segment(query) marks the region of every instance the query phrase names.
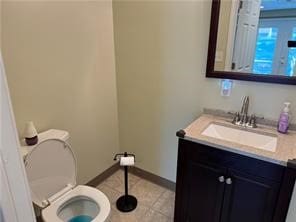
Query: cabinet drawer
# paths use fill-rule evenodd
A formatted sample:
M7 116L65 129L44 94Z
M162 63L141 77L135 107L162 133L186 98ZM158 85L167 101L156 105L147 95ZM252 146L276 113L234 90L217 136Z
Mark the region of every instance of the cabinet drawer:
M280 182L282 178L285 168L282 166L264 161L257 159L234 153L216 148L200 144L195 142L189 141L180 138L180 144L181 149L187 149L188 155L191 161L196 162L201 162L214 164L214 165L226 167L230 169L236 170L253 175L261 177Z

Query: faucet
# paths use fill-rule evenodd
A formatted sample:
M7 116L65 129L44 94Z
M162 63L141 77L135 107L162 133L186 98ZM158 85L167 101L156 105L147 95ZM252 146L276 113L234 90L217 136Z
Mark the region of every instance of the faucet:
M240 119L240 124L244 126L247 124L248 119L248 115L249 101L249 96L244 96L243 99L243 101L240 114L241 118Z
M243 98L241 110L240 112L236 112L235 115L235 116L232 122L233 124L245 127L254 128L256 128L257 127L256 122L256 117L254 114L250 116L248 116L249 102L249 96L244 96Z
M244 96L243 99L242 107L241 108L241 114L246 115L248 114L249 102L249 96Z

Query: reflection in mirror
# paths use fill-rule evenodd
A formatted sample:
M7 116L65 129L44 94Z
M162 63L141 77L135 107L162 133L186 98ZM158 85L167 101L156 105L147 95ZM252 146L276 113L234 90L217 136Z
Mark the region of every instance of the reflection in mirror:
M217 42L215 61L215 71L225 71L242 72L266 75L296 76L296 0L221 0Z

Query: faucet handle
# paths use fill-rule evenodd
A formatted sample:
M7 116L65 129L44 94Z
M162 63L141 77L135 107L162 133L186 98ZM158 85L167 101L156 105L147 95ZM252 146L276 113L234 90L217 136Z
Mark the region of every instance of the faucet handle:
M239 112L236 112L234 115L234 117L232 121L233 124L235 124L239 122L240 120L240 116Z
M263 120L264 118L264 116L260 115L256 115L256 119L259 119ZM254 115L255 117L255 114Z
M255 114L252 114L251 117L250 117L248 122L246 126L252 128L257 128L256 119L256 118Z
M228 111L227 114L230 115L235 116L237 113L238 112L232 111Z

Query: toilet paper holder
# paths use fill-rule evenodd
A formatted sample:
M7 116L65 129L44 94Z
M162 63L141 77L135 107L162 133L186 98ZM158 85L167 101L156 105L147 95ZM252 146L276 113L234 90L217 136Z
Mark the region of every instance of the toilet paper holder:
M114 161L117 161L118 159L118 157L128 157L131 156L135 158L133 159L136 159L134 154L129 154L126 152L122 153L119 153L114 156Z
M125 190L125 194L118 199L116 203L117 209L121 211L122 212L130 212L134 210L137 206L137 200L135 196L129 195L128 190L128 166L126 165L124 165L124 176ZM135 160L135 155L133 154L129 154L126 152L123 153L120 153L115 155L114 157L114 161L121 159L117 157L134 157Z

